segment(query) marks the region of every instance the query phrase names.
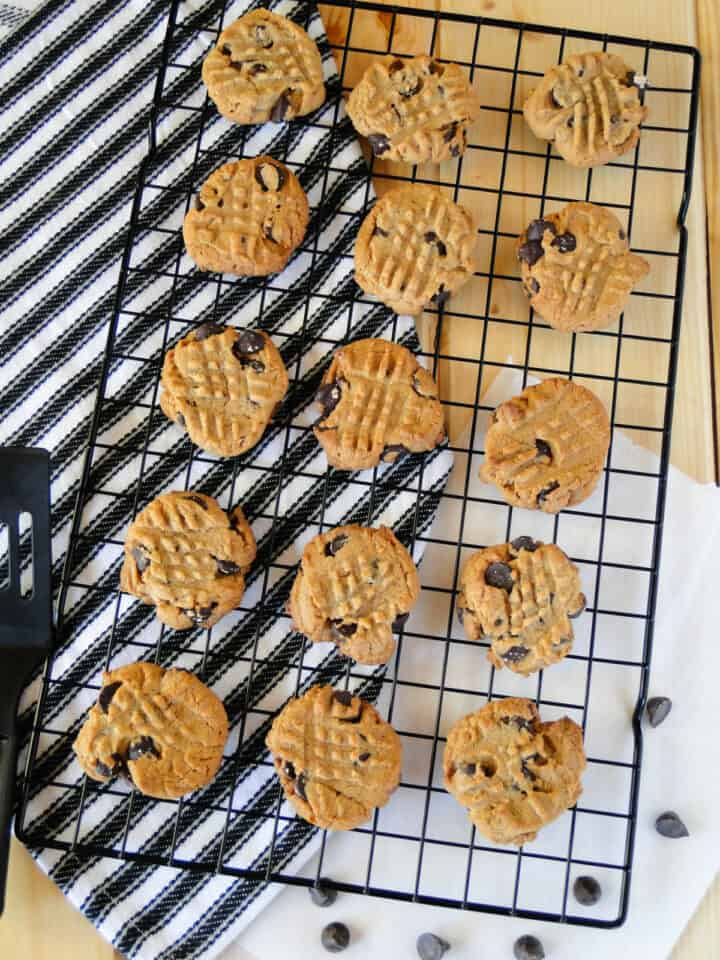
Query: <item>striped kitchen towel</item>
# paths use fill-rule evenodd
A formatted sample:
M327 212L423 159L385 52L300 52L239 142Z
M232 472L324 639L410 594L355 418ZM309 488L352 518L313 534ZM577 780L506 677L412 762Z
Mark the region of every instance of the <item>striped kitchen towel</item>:
M52 451L54 584L59 591L86 441L97 409L88 496L69 560L63 619L42 716L43 730L29 774L25 834L37 840L37 861L123 955L144 958L210 958L233 940L275 893L261 879L241 879L157 866L164 859L213 862L240 868L296 872L319 843L319 835L284 804L263 744L272 717L289 696L318 682L345 683L348 663L322 645L306 651L283 609L303 545L318 529L350 521L391 524L418 561L453 460L446 449L355 475L329 469L311 431L312 397L337 343L365 336L383 336L416 348L413 322L358 298L351 272L355 233L372 196L367 170L341 102L340 84L315 6L286 0L269 5L305 25L320 46L327 77L328 100L307 123L244 128L232 127L206 102L199 74L202 59L220 27L254 4L196 0L180 3L157 129L157 147L144 167L133 242L112 336L112 358L102 396L97 391L139 166L148 151L148 121L168 13L166 0L48 0L0 43L0 161L3 258L0 339L0 443L44 446ZM85 784L70 748L106 666L146 659L194 670L223 698L233 727L224 764L215 781L180 804L149 801L123 783ZM260 547L242 606L210 631L174 633L161 628L150 609L119 593L118 574L124 534L134 513L163 490L192 487L244 507ZM195 325L210 318L240 326L260 325L274 337L292 376L284 406L258 446L241 458L223 461L202 454L158 411L157 384L163 351ZM310 198L312 218L306 241L282 274L266 280L199 275L183 251L180 227L193 193L211 170L230 157L265 152L284 159L297 174ZM147 862L78 855L42 847L43 837L147 856ZM352 688L383 704L384 670L357 667L349 679ZM37 675L22 698L20 720L25 756L41 684Z

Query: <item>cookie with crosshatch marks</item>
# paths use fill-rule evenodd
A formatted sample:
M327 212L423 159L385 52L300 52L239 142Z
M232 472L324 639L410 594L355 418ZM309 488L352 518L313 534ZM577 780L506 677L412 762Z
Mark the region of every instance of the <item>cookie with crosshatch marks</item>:
M188 254L201 270L245 276L264 276L281 271L304 238L309 218L308 200L297 178L285 165L267 155L226 163L213 172L201 188L193 209L189 210L184 219L183 235Z
M521 394L501 404L493 413L485 439L485 460L480 471L482 481L496 485L507 502L515 506L555 513L566 507L580 503L592 493L601 475L610 442L610 424L604 406L592 391L577 383L560 378L550 378L524 390Z
M195 444L205 450L223 457L237 456L254 446L261 438L277 406L285 396L289 380L281 355L268 335L262 331L237 329L208 321L195 329L166 354L162 370L160 406L167 417L182 426Z
M158 618L171 628L182 630L197 626L208 629L239 604L245 589L245 574L256 556L256 543L252 531L239 506L228 515L211 496L191 491L176 491L160 495L138 514L129 529L124 546L124 559L120 578L122 590L137 597L144 603L155 606Z
M445 439L444 419L436 383L411 352L403 346L381 339L367 339L354 342L337 350L315 397L323 412L313 432L325 451L330 464L342 470L358 470L372 467L381 462L392 462L402 454L431 450Z
M372 62L348 98L347 110L356 130L367 138L375 155L384 159L415 164L429 161L437 163L462 154L465 150L467 126L479 115L480 102L461 67L455 64L442 64L424 55L408 59L390 57Z
M537 706L531 701L520 697L493 701L457 722L449 732L443 758L445 787L460 804L467 808L470 819L483 836L495 843L520 845L534 839L538 831L575 803L582 792L581 777L586 764L581 728L567 717L551 722L541 722Z
M216 774L220 766L228 733L228 720L223 704L196 676L182 669L165 669L153 663L137 662L104 673L97 702L91 709L72 747L84 771L94 780L106 782L119 773L126 774L143 794L151 797L169 799L180 797L207 784Z
M402 629L420 593L419 577L411 555L388 527L371 528L353 524L339 527L316 536L306 544L287 607L296 629L315 642L334 642L344 655L364 664L382 664L389 660L395 648L394 634Z
M334 690L331 686L315 686L301 697L290 700L274 720L266 741L286 797L301 817L318 827L335 830L350 830L366 821L377 808L384 806L399 783L402 751L400 739L390 724L384 721L372 705L347 691Z
M289 19L265 9L256 9L238 19L221 32L216 47L207 55L202 68L202 78L207 87L209 95L223 116L238 124L260 124L268 121L281 122L309 113L320 107L326 98L322 63L319 51L315 43L302 28Z
M630 251L627 235L615 214L599 206L584 202L569 203L563 210L532 221L518 240L517 256L520 263L524 289L533 308L554 328L564 331L590 331L604 328L615 322L622 312L635 285L649 272L650 266L646 260Z
M490 640L488 659L497 668L507 667L525 676L559 661L571 651L574 635L571 619L580 615L585 606L578 569L558 546L539 542L522 535L511 542L481 549L472 555L463 568L457 605L460 619L469 638L473 640Z
M365 219L358 233L355 251L355 280L363 290L378 297L383 303L399 314L417 315L428 304L441 305L472 276L475 266L476 235L470 213L435 187L413 184L389 190L375 205Z
M569 56L563 64L551 68L528 97L524 105L524 116L533 133L539 138L553 142L561 156L573 166L586 167L604 164L632 150L638 142L641 124L647 117L647 108L641 103L638 88L645 85L645 78L638 75L619 57L605 52L592 51Z

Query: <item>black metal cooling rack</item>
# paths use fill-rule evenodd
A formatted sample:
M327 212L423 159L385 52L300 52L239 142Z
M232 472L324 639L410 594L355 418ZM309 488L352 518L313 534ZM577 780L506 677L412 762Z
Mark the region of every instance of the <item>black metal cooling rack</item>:
M399 793L367 826L322 843L310 868L289 871L284 828L294 820L276 789L242 809L208 794L161 808L170 828L167 842L133 847L133 811L152 803L134 793L63 778L58 772L77 730L77 716L51 710L67 690L92 703L97 689L68 670L57 680L54 664L77 625L78 595L96 613L103 644L96 668L108 663L119 637L142 658L182 657L203 676L214 667L216 633L161 634L151 643L142 631L153 614L138 606L122 609L117 587L120 517L135 512L179 472L190 487L199 466L207 492L229 488L229 502L243 468L268 474L271 491L266 506L249 510L271 532L268 552L260 555L256 609L278 614L294 568L272 549L284 483L307 475L305 465L285 462L289 436L309 429L285 409L279 428L287 432L279 465L207 460L187 443L163 446L157 427L157 388L163 349L198 318L181 316L189 291L210 291L204 314L226 320L248 289L260 291L259 321L272 308L279 278L248 282L183 272L179 225L169 219L179 202L183 213L208 170L246 151L247 130L208 145L204 138L214 110L202 93L199 57L183 58L192 39L209 49L227 17L226 4L172 2L149 131L149 152L140 170L91 437L62 581L57 654L47 665L25 775L17 835L31 846L247 878L305 885L328 873L341 891L608 928L623 923L628 905L642 750L641 717L646 695L655 611L687 246L685 222L691 190L699 89L700 54L690 47L477 17L341 0L322 5L341 79L327 89L331 111L288 124L279 154L289 165L299 131L341 123L339 103L369 60L389 52L399 56L427 53L463 65L480 90L483 109L464 157L437 167L396 167L369 159L376 186L402 180L437 183L476 211L482 264L467 290L439 309L434 344L425 355L452 396L446 406L456 428L451 446L456 461L448 486L423 498L406 467L357 478L363 520L372 523L385 496L411 492L415 503L404 523L405 542L426 545L421 605L407 624L389 671L365 671L335 655L311 666L306 645L296 635L284 654L297 688L323 681L350 683L377 701L402 737L406 759ZM545 718L568 713L584 726L588 761L584 795L576 807L521 850L486 845L443 791L438 764L446 731L454 720L493 696L534 696ZM492 389L547 375L569 375L591 386L608 403L614 437L600 489L582 507L550 518L513 510L476 479ZM454 591L463 560L471 550L527 532L562 543L581 568L589 601L571 656L532 681L494 671L454 623ZM626 220L635 249L650 259L653 270L616 327L598 333L565 336L549 330L526 306L511 253L513 240L527 221L574 198L601 202ZM651 81L643 95L652 110L637 150L600 170L573 171L524 130L521 107L527 85L571 52L589 48L617 51ZM234 639L228 653L248 669L244 698L232 704L240 719L238 748L220 773L230 798L244 764L256 763L257 737L277 708L248 692L264 683L259 624ZM300 162L317 192L312 211L321 221L334 172L345 182L369 183L365 168L335 168L330 153ZM271 821L271 850L261 866L233 861L235 831ZM311 297L373 312L379 308L355 287L318 291L311 273L294 298L307 317ZM121 810L124 829L86 833L81 824L89 794L98 790ZM183 823L199 813L219 816L217 846L189 854L183 846ZM567 895L578 872L594 872L606 891L604 914L580 908ZM445 350L453 329L469 322L482 329L481 353ZM192 163L164 184L159 174L179 161L175 140L180 123L193 134ZM161 289L163 308L127 309L127 297L142 281ZM323 529L340 473L329 469L312 519ZM54 813L37 829L29 812L38 791L55 789ZM115 565L98 583L83 582L82 570L109 550ZM150 344L145 353L123 352L125 322ZM138 267L133 256L140 239L153 234L161 244ZM111 475L120 468L133 472L130 492L112 493ZM112 378L121 359L135 364L123 388L114 394ZM302 336L284 344L299 374L305 345ZM289 397L299 406L306 402L321 373ZM93 526L93 506L100 496L111 506ZM305 251L315 265L319 238L308 235ZM296 842L303 844L312 831L298 820ZM439 502L440 517L429 533L426 520ZM100 595L114 599L105 623ZM350 243L338 246L338 259L353 256ZM125 416L130 424L119 438L112 431ZM362 218L357 209L347 216L352 231ZM324 343L341 344L343 335L320 335ZM300 23L313 12L309 6L295 11Z

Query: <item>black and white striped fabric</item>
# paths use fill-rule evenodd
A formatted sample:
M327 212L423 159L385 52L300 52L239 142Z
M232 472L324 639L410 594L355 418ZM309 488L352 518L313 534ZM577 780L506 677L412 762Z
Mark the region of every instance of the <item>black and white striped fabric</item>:
M32 834L162 857L214 860L243 869L296 871L319 843L317 833L283 804L277 827L274 814L282 797L263 748L271 717L289 696L318 682L343 682L347 663L321 647L305 651L283 610L302 547L319 529L353 520L391 525L420 561L420 535L429 529L453 460L443 449L359 475L330 472L311 431L313 394L336 343L365 336L383 336L416 347L413 323L374 303L353 302L352 249L355 233L372 194L364 162L340 102L340 86L318 13L309 3L278 2L270 5L306 26L323 52L329 98L311 125L271 125L238 132L204 104L199 69L213 35L198 26L217 25L223 5L215 0L183 2L164 93L167 101L185 105L161 114L157 150L145 172L137 230L114 337L113 360L104 396L95 398L139 164L146 155L148 118L169 5L163 0L49 0L0 44L1 223L4 246L0 316L0 442L48 447L52 452L54 579L59 588L82 462L96 401L101 407L89 498L71 560L69 589L35 763L31 771L26 827ZM224 699L233 728L225 761L217 780L178 807L132 795L124 782L85 789L70 747L107 666L149 658L195 671ZM119 594L118 574L124 533L134 513L163 490L199 488L227 505L241 502L253 526L260 549L241 608L211 631L163 632L150 610ZM232 941L274 894L262 881L235 879L106 858L81 858L47 848L35 851L42 867L123 955L145 959L210 958ZM210 318L242 326L262 325L280 347L293 381L282 413L257 447L234 462L202 456L157 410L157 379L163 350L196 324ZM306 244L277 278L224 283L197 273L182 249L180 226L193 190L224 158L265 152L287 160L311 198L312 220ZM357 669L351 685L370 700L379 695L383 670ZM21 731L26 748L40 686L36 677L21 700ZM252 5L246 2L226 4L225 23Z

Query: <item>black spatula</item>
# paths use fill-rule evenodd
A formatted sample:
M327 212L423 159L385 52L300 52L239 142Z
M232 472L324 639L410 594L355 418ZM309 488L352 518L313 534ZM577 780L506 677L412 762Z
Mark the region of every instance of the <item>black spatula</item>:
M30 673L50 651L52 637L51 594L50 469L49 454L44 450L15 447L0 447L0 526L7 549L0 558L0 914L4 907L17 754L16 715L19 696Z

